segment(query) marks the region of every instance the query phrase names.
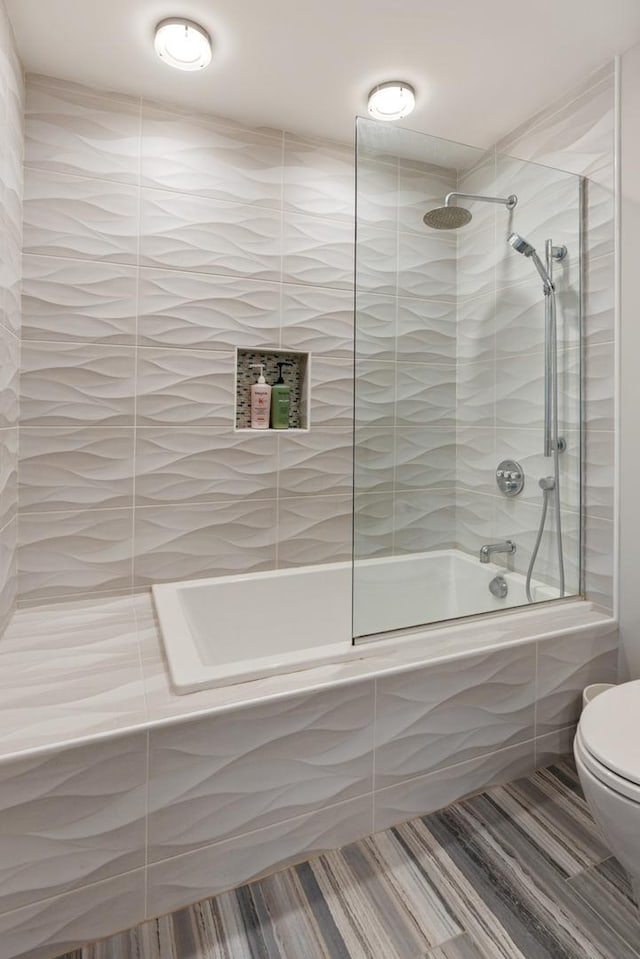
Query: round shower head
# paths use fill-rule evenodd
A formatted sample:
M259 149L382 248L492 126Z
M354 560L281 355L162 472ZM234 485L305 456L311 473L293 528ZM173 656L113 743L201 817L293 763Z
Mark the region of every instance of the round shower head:
M472 219L472 215L470 211L463 207L446 205L439 208L433 209L427 212L423 218L423 222L428 226L434 229L443 230L449 230L461 228L469 223Z

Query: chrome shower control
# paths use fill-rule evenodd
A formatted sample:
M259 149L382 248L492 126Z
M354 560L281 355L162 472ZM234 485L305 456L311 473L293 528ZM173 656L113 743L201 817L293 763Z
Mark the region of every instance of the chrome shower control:
M491 581L489 585L489 590L494 597L502 599L508 595L508 583L504 576L500 575L496 575Z
M520 464L513 460L504 460L498 464L496 471L496 482L501 492L507 496L514 496L520 493L524 486L524 472Z

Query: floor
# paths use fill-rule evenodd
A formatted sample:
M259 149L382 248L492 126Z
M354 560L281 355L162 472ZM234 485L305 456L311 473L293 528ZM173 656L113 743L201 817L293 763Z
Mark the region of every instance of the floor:
M640 920L627 879L600 839L584 801L571 759L524 779L490 791L218 897L70 954L64 959L551 959L605 957L609 959L640 958Z

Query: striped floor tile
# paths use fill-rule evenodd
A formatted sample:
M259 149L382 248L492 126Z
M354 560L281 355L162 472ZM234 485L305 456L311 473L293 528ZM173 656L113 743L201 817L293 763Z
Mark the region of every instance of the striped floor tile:
M571 759L527 778L487 792L297 866L70 954L63 959L640 959L640 918L626 876L606 849L589 814Z

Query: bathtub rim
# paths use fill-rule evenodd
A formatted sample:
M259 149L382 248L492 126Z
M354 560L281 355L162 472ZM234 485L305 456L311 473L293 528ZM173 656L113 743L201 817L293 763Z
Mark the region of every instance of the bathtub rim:
M224 583L243 583L258 578L262 581L308 577L315 571L347 573L351 564L347 561L330 564L298 567L284 570L268 570L152 585L152 600L159 626L159 637L165 656L172 685L178 696L206 690L258 681L274 675L299 672L329 664L333 661L344 662L365 657L358 650L349 632L349 637L323 646L308 646L286 653L273 653L248 660L250 667L229 677L229 668L243 661L228 662L227 667L203 662L188 614L180 599L180 593L210 587L224 589ZM182 641L185 634L190 636L189 642ZM204 677L198 681L192 678L198 674Z
M533 629L521 635L481 645L477 641L478 629L473 631L475 642L452 651L430 655L423 647L421 656L401 663L385 662L385 658L375 654L380 650L379 643L372 644L372 655L362 658L357 662L369 661L371 667L356 673L328 677L308 676L316 670L304 670L289 674L292 679L291 685L283 689L265 691L262 684L270 680L253 681L249 692L242 683L238 686L250 694L222 703L210 702L188 709L191 695L179 695L173 690L160 636L157 630L157 658L140 657L141 673L146 716L110 728L72 736L55 737L42 743L3 751L0 743L0 766L20 760L46 756L95 743L126 737L137 733L150 734L155 730L205 719L212 716L283 700L313 695L334 687L347 687L357 683L372 682L432 665L466 659L476 654L484 654L529 643L538 643L577 634L605 635L619 627L619 622L614 616L599 609L590 600L575 603L559 599L552 604L554 610L562 606L575 606L582 615L565 626ZM154 715L147 700L147 685L156 682L153 668L160 666L166 680L168 690L185 711ZM548 606L545 611L539 610L528 613L538 620L550 619ZM483 615L485 621L502 619L510 614ZM145 627L135 614L137 632L144 632ZM446 632L456 629L468 629L469 623L446 628ZM141 598L124 594L120 597L127 602ZM214 694L220 690L210 689L192 695ZM150 592L145 592L150 608L154 611ZM416 644L424 640L424 630L416 640ZM63 604L73 608L74 603Z
M350 559L332 563L238 573L155 584L151 588L152 601L159 627L159 637L173 690L180 696L262 680L277 675L293 675L310 669L336 666L356 660L369 658L368 646L374 646L383 651L397 644L419 642L438 630L448 630L474 622L486 622L494 617L517 616L536 613L541 607L582 600L580 595L551 598L528 605L521 604L385 631L354 636L353 563ZM351 572L351 594L349 598L351 628L348 635L323 647L309 646L284 654L273 654L251 660L251 667L240 670L241 660L221 666L204 663L185 608L180 601L180 593L202 588L224 589L225 584L286 579L294 582L296 578L338 572ZM475 565L473 557L454 547L435 551L405 554L393 557L372 557L359 560L362 566L374 569L390 562L399 565L442 557ZM491 563L485 571L500 573L523 579L523 575Z

